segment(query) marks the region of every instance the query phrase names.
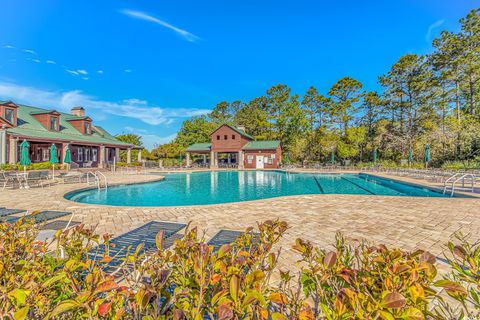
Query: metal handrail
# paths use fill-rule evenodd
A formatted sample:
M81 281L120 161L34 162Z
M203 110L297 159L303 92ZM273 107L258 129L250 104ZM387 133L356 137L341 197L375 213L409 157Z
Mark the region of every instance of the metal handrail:
M475 187L476 177L474 174L468 173L456 173L447 179L444 184L444 188L443 193L445 194L449 186L448 182L451 182L451 194L449 195L453 196L455 191L455 187L457 183L461 181L462 183L462 188L465 189L465 182L466 178L470 178L470 182L471 186L470 191L473 192Z
M104 180L104 185L105 189L108 189L108 180L106 176L100 171L96 171L97 176L99 180L99 184L98 188L100 189L100 180L99 176L101 176Z

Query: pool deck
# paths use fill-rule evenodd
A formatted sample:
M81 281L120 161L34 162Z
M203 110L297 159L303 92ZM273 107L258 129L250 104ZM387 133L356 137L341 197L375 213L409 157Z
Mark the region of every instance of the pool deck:
M367 239L375 243L381 243L409 250L421 248L441 257L443 248L453 233L458 231L472 235L472 240L480 239L480 198L433 198L354 195L312 195L292 196L244 202L201 206L173 207L118 207L77 203L64 199L64 194L70 191L86 187L86 184L58 184L50 187L41 188L6 190L0 192L0 205L10 208L37 210L46 209L70 211L75 213L74 220L93 226L97 226L97 232L102 234L107 232L118 235L133 229L153 220L186 223L190 222L204 231L208 240L221 229L242 230L261 221L278 218L287 222L290 228L280 243L282 251L279 267L292 266L299 256L290 249L296 238L300 237L311 241L320 247L331 248L336 232L342 232L350 239ZM153 181L159 179L160 175L127 175L107 173L110 185ZM424 181L382 174L381 176L413 183L427 185Z

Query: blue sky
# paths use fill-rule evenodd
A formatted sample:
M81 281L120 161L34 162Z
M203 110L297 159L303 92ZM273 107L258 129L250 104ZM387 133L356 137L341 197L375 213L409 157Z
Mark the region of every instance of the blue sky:
M221 100L247 100L264 93L272 84L285 83L300 95L312 84L324 93L338 79L347 75L362 81L367 89L377 89L377 77L385 72L402 55L410 52L422 54L430 52L432 39L443 29L459 30L458 20L480 4L475 0L321 1L250 1L153 1L149 0L121 1L0 0L2 23L0 30L0 99L12 99L16 102L65 111L76 105L83 105L95 122L113 133L134 132L142 135L147 147L172 140L182 121L191 116L205 113Z

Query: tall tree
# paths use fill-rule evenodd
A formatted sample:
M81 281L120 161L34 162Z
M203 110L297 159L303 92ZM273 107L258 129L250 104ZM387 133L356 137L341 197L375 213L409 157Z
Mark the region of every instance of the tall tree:
M350 122L353 120L357 110L357 105L363 95L362 88L362 84L358 81L350 77L344 77L337 81L331 88L329 92L332 102L332 111L333 115L337 120L337 122L343 125L343 129L344 137L346 137Z

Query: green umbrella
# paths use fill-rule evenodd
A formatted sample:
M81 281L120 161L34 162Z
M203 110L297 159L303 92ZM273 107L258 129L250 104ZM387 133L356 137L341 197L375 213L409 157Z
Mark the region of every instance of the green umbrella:
M287 152L285 155L285 162L288 163L289 161L289 156Z
M65 163L70 164L71 162L71 152L69 148L67 147L65 151L64 162Z
M23 166L24 166L24 171L26 171L26 166L27 166L31 164L31 162L29 158L29 144L26 140L22 140L24 141L20 144L21 150L20 164Z
M408 160L409 164L413 163L413 150L411 146L409 149L408 158Z
M373 162L376 163L377 161L377 151L376 147L373 151Z
M430 148L428 144L425 145L424 154L424 160L426 164L427 167L428 164L431 160Z
M54 173L55 163L56 165L59 161L57 155L57 149L55 144L52 144L50 148L50 162L52 165L52 180L54 177L55 171Z

